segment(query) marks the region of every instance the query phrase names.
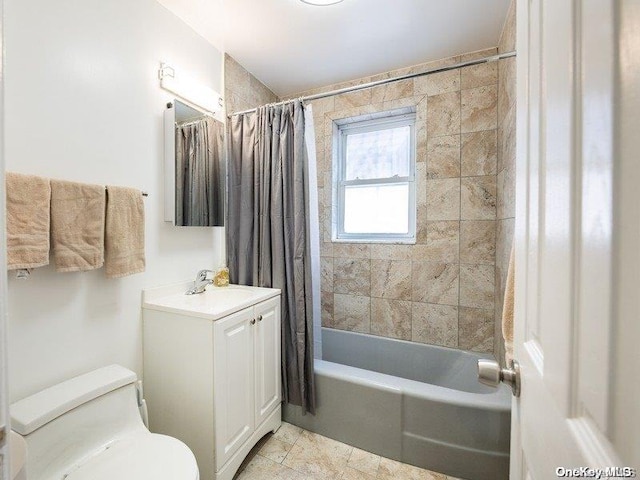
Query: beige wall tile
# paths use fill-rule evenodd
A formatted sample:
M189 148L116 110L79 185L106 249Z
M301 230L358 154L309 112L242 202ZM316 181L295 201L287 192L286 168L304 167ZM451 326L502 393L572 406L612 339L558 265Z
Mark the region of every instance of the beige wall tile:
M369 244L340 243L335 242L333 247L334 257L337 258L370 258L371 248Z
M332 326L334 328L364 333L370 333L370 297L366 296L356 296L336 293L334 296L334 316Z
M416 104L416 162L425 162L427 155L427 121L428 101L428 97L425 96L420 98Z
M460 92L453 92L434 96L429 98L428 102L427 121L427 135L431 137L456 134L460 133L461 120L460 97Z
M392 338L396 338L406 340L411 340L411 302L407 301L381 298L371 298L371 333L377 335Z
M333 327L334 325L333 319L334 311L334 294L329 292L321 292L321 322L323 327Z
M494 264L496 256L496 221L460 221L460 263Z
M506 168L511 167L515 168L516 152L516 108L514 103L510 108L504 118L499 129L498 158L498 165L497 172L500 172Z
M464 133L493 129L497 128L497 85L491 85L461 91L461 108L460 112L461 122L461 132Z
M334 110L344 110L356 107L367 105L371 103L371 89L366 89L334 96ZM346 116L352 116L351 114Z
M460 73L461 77L461 89L467 89L488 85L493 85L497 84L498 78L498 66L497 62L490 62L462 68Z
M460 217L460 181L457 177L452 179L437 179L427 180L426 187L426 192L427 218L429 221L440 220L458 220Z
M419 303L412 303L412 341L452 347L458 347L458 307L456 306ZM381 461L380 468L382 472L383 465ZM383 477L386 478L403 478L401 477Z
M461 178L461 220L496 220L496 178L493 174L488 176L470 177Z
M458 346L462 349L488 353L493 352L494 332L494 313L493 309L482 309L462 307L459 310L458 339L459 337Z
M411 262L408 260L382 260L376 259L371 261L371 297L411 300Z
M225 83L225 87L235 92L240 92L246 89L248 89L250 81L249 79L250 75L248 71L241 66L234 58L227 54L225 54L224 63L225 61L224 69Z
M454 135L434 137L427 139L427 170L426 175L428 179L443 178L452 178L459 177L461 173L460 164L460 152L461 154L460 135Z
M470 176L493 175L497 174L497 134L496 130L489 130L484 131L462 134L461 139L461 172L462 176Z
M498 46L498 51L501 53L507 52L515 50L516 42L516 9L517 1L512 0L507 14Z
M372 107L372 112L385 111L389 110L393 110L410 107L414 107L417 103L420 97L409 97L386 101L381 104L375 104L373 109ZM379 106L381 105L381 109Z
M333 292L333 258L327 257L321 257L320 261L321 271L321 291L326 292Z
M414 89L413 80L402 80L371 88L371 103L377 103L405 98L414 96Z
M491 259L492 246L495 255L496 237L491 241L489 222L469 222L460 230L461 209L472 220L484 220L484 215L496 219L498 187L496 180L499 155L507 156L507 142L497 143L497 125L506 128L509 112L499 109L510 97L496 98L505 76L513 74L507 65L501 67L494 63L394 83L362 91L313 101L320 189L323 272L322 313L323 325L408 339L407 319L412 317L407 303L415 298L425 304L433 303L432 316L441 311L455 312L455 334L453 339L442 340L443 334L435 335L439 344L458 345L457 314L460 292L460 261L476 265L494 267L495 259ZM416 106L417 216L417 245L331 243L332 202L333 120L358 116L407 106ZM422 71L466 60L484 57L496 53L495 48L376 75L375 79ZM369 77L315 89L314 93L366 82ZM463 99L465 103L462 128L461 114ZM495 268L493 284L499 273Z
M418 244L413 247L412 258L415 261L424 261L454 263L458 263L459 251L459 221L434 221L425 223L425 244Z
M495 266L491 265L470 265L462 264L460 267L460 306L487 309L494 309Z
M511 58L500 60L498 65L499 77L499 87L500 95L498 101L498 108L500 113L505 113L516 100L516 57L511 57Z
M320 256L323 257L333 257L333 243L325 242L321 241L320 244Z
M460 90L460 70L458 69L413 78L415 94L422 94L430 96L439 95L445 93L454 92Z
M370 259L365 259L334 258L333 269L334 278L333 281L333 291L337 293L369 296L371 291L370 278Z
M427 164L423 162L416 164L416 201L417 205L423 205L427 203Z
M412 300L415 302L434 303L446 305L458 305L459 298L458 294L459 272L459 268L458 264L437 262L417 261L412 261Z
M371 244L370 249L370 255L372 259L402 260L407 260L411 259L412 245L384 244Z
M515 217L515 167L503 169L497 176L497 197L499 201L497 203L497 218L503 219Z
M497 54L497 47L489 48L466 53L460 56L460 63L469 61L474 60L482 59Z

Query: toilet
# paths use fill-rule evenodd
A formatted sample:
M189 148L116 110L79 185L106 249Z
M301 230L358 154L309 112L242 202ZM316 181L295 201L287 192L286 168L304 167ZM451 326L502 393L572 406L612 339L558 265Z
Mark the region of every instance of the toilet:
M140 411L144 404L135 373L119 365L111 365L68 380L12 404L10 408L12 430L26 441L26 463L15 479L44 480L62 479L69 480L199 480L199 472L194 455L184 443L172 437L151 433L145 426Z

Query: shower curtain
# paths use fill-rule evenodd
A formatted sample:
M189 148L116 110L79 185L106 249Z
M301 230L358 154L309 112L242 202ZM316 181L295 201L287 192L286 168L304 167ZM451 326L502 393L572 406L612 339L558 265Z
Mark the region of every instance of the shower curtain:
M224 214L224 188L220 183L223 176L221 161L224 157L224 125L211 117L176 125L176 225L183 226L215 226L220 224Z
M232 283L282 289L282 367L283 397L286 402L302 406L304 411L315 413L313 322L314 310L320 313L318 277L319 251L317 228L317 193L315 189L315 177L311 178L309 172L315 173L315 153L306 148L313 126L305 126L305 107L300 100L286 104L261 107L255 112L231 117L229 121L229 156L227 241L228 263ZM316 232L315 236L309 233L313 224Z

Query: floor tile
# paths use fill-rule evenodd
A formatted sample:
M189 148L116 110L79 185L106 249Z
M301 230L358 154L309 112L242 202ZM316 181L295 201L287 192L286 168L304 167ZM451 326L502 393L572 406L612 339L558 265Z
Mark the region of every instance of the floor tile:
M285 442L279 439L274 436L270 436L265 442L260 449L258 453L263 456L269 459L278 463L282 463L282 462L291 449L293 444Z
M298 439L302 433L303 429L283 421L281 425L273 437L279 440L290 444L294 444Z
M311 432L303 431L299 438L283 461L284 465L306 475L329 478L340 478L344 472L353 447L347 445Z
M355 469L359 471L373 476L377 475L381 458L380 456L371 453L354 447L347 463L348 467Z
M270 435L255 448L247 459L244 468L235 476L234 480L461 480L382 457L311 432L299 428L284 422L276 434Z
M447 479L446 475L432 472L399 462L385 458L382 458L380 464L378 476L377 478L381 480L445 480Z

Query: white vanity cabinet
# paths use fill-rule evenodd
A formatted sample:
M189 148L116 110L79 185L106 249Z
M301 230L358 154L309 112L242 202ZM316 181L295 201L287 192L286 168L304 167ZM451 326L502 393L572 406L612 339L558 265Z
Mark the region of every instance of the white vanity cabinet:
M143 300L144 385L149 414L150 430L173 436L185 442L195 454L202 480L231 480L247 454L263 435L278 428L281 422L281 356L280 301L279 290L250 287L231 286L222 288L209 287L205 293L184 298L176 295L160 295L152 290Z

